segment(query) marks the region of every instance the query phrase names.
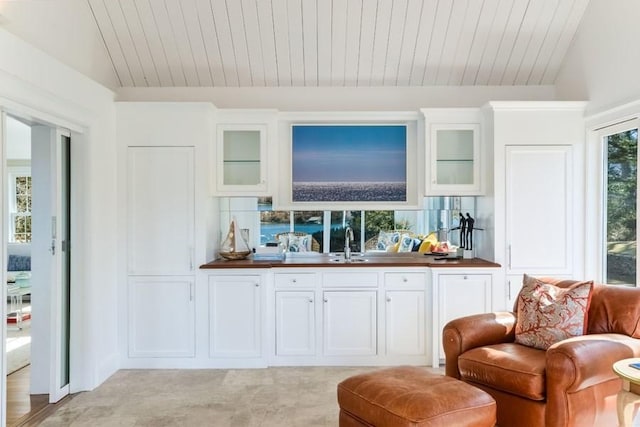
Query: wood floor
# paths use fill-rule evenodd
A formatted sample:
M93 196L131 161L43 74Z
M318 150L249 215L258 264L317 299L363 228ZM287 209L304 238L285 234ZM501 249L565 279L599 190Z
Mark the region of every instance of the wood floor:
M30 371L30 364L7 377L7 416L6 423L7 427L28 426L36 426L57 409L61 404L53 405L48 404L48 395L29 395Z

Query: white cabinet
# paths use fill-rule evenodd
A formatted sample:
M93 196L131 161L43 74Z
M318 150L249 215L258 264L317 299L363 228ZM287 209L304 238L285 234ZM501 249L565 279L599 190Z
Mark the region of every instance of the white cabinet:
M315 354L316 333L315 335L316 325L315 321L316 313L316 304L314 291L277 291L276 296L276 355L281 356L311 356Z
M516 145L505 147L505 158L506 162L505 179L506 189L505 200L506 204L505 219L507 250L507 275L525 273L529 274L560 275L572 273L572 261L574 222L573 152L571 145L547 145L535 146Z
M426 341L425 304L425 292L416 290L397 290L392 291L386 291L385 296L386 355L424 355L426 350L425 341Z
M479 124L432 124L430 138L430 157L431 173L429 187L429 194L447 195L452 194L459 195L478 194L480 190L480 167L479 148L480 128Z
M445 357L442 345L442 329L451 320L469 315L492 312L492 274L450 274L434 273L434 287L436 294L434 300L438 302L435 310L434 308L436 330L434 332L435 343L433 362L434 366L438 366L438 360Z
M218 124L217 129L216 156L217 162L215 167L216 185L216 195L257 195L264 194L267 189L267 126L260 124Z
M482 176L481 117L479 109L422 109L425 118L426 164L425 176L426 182L425 191L427 195L483 195Z
M129 275L194 275L194 220L194 147L127 147L127 267Z
M589 193L585 188L585 151L584 102L510 102L490 102L484 111L486 128L494 142L494 216L493 223L494 247L479 248L481 254L504 266L503 305L497 309L511 309L520 287L522 274L583 279L585 274L584 248L591 243L585 241L585 210L579 207L586 205L585 198Z
M264 298L262 290L262 281L260 275L219 276L213 275L209 277L209 357L257 358L262 356L262 302Z
M191 357L195 356L194 315L194 281L192 277L149 277L138 276L129 278L128 285L128 325L129 357Z
M356 291L323 291L323 316L324 356L354 356L377 355L377 292L373 290L358 290Z

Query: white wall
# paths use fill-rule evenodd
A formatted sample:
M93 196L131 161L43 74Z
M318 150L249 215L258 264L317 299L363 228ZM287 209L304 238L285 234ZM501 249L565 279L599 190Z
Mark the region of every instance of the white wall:
M117 344L117 329L114 320L117 316L116 267L116 219L114 214L116 203L116 173L115 118L113 93L0 28L0 109L15 115L68 128L72 130L72 230L75 259L72 280L72 392L92 389L118 369Z
M424 107L479 107L490 101L505 100L555 100L555 90L553 86L439 86L427 87L293 87L267 88L239 88L235 87L221 88L123 88L117 89L117 101L191 101L210 102L219 108L266 108L286 111L416 111Z
M599 112L640 98L640 85L638 81L638 69L640 69L640 50L637 45L640 38L640 26L637 21L640 16L640 0L591 0L586 10L578 30L556 81L557 99L574 100L589 100L587 114Z
M6 124L6 134L7 144L6 149L7 151L6 155L8 160L29 160L31 157L31 127L11 117L7 117Z
M109 56L87 0L57 0L53 1L0 1L0 22L3 28L61 61L109 88L115 88L118 84L118 80L110 60Z

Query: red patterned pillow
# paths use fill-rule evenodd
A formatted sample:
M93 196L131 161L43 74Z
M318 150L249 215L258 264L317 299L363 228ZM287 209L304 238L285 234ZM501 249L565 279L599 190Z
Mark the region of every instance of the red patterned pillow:
M587 323L587 317L593 285L592 281L577 283L567 288L561 288L541 281L530 276L524 275L523 287L518 297L517 308L517 318L515 332L515 341L520 344L545 350L553 344L570 337L583 335L586 331Z

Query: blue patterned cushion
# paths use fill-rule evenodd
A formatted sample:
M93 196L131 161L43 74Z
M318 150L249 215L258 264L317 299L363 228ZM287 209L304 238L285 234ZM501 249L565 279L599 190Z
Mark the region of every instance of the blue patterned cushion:
M288 233L288 234L280 236L280 241L288 252L307 252L311 251L312 241L312 236L308 234L298 236L292 233Z
M398 250L399 253L407 252L411 252L413 247L414 241L414 239L408 234L402 234L400 238L400 244Z
M31 271L31 256L12 255L8 255L8 262L7 271Z
M400 241L400 232L396 231L391 231L387 232L381 230L379 233L376 248L378 250L390 250L394 245Z

